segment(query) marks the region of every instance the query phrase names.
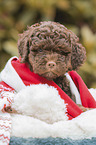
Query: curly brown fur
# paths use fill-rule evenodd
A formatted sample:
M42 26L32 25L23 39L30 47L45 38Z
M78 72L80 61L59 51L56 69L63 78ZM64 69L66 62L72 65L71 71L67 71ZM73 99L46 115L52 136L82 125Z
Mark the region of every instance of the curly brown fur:
M20 35L20 39L18 41L18 46L19 54L21 58L21 63L28 63L30 67L30 70L50 80L54 80L60 87L61 88L72 98L72 95L69 86L69 84L64 75L65 73L69 71L78 69L83 63L86 57L86 52L84 47L79 43L79 39L74 33L69 30L64 26L58 23L49 21L48 22L44 22L38 23L29 27L28 27L27 31L23 32L24 33Z

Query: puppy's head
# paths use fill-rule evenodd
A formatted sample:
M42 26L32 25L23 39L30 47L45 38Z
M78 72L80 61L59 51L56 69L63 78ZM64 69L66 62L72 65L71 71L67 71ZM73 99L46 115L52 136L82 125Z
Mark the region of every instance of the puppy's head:
M19 54L21 58L21 63L25 63L26 62L30 64L31 68L31 70L40 75L48 79L53 79L63 75L70 70L76 70L84 61L86 57L86 52L84 47L78 42L79 40L77 36L72 32L62 25L55 22L47 21L49 22L44 22L38 23L29 27L27 31L20 35L20 39L18 41L18 46Z

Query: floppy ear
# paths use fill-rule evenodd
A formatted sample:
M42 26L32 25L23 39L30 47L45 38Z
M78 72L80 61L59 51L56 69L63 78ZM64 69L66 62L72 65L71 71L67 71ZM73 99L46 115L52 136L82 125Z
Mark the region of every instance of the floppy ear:
M29 40L30 42L29 38L30 40L29 35L29 31L28 30L19 35L20 38L18 40L18 48L20 60L21 63L23 63L27 62L28 58L29 48Z
M34 31L35 27L37 27L41 24L37 23L33 25L29 27L30 26L27 26L27 30L25 31L21 34L19 34L20 38L18 40L18 48L19 54L21 61L19 62L24 63L28 61L29 48L32 44L32 39L31 38L33 34L33 29Z
M72 55L71 59L72 69L75 70L83 64L86 58L86 50L85 49L81 44L77 43L73 46L72 51Z

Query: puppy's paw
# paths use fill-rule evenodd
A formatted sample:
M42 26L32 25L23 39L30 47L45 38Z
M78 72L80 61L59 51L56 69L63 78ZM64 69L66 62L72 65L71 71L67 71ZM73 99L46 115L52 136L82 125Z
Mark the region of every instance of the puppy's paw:
M9 113L18 113L15 109L10 106L7 107L3 109L5 110L5 111Z

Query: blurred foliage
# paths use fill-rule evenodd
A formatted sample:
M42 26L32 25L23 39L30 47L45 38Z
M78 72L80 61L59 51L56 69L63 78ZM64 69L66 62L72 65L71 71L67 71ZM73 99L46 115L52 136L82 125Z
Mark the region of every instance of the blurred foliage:
M94 87L96 88L96 40L96 0L0 0L0 69L1 71L6 62L9 58L10 57L14 55L18 56L17 43L18 37L18 33L22 33L24 29L25 30L27 25L32 25L32 24L40 21L49 20L56 21L63 24L68 28L70 29L80 38L80 42L85 46L87 53L87 58L85 64L80 68L79 73L81 75L88 87Z

